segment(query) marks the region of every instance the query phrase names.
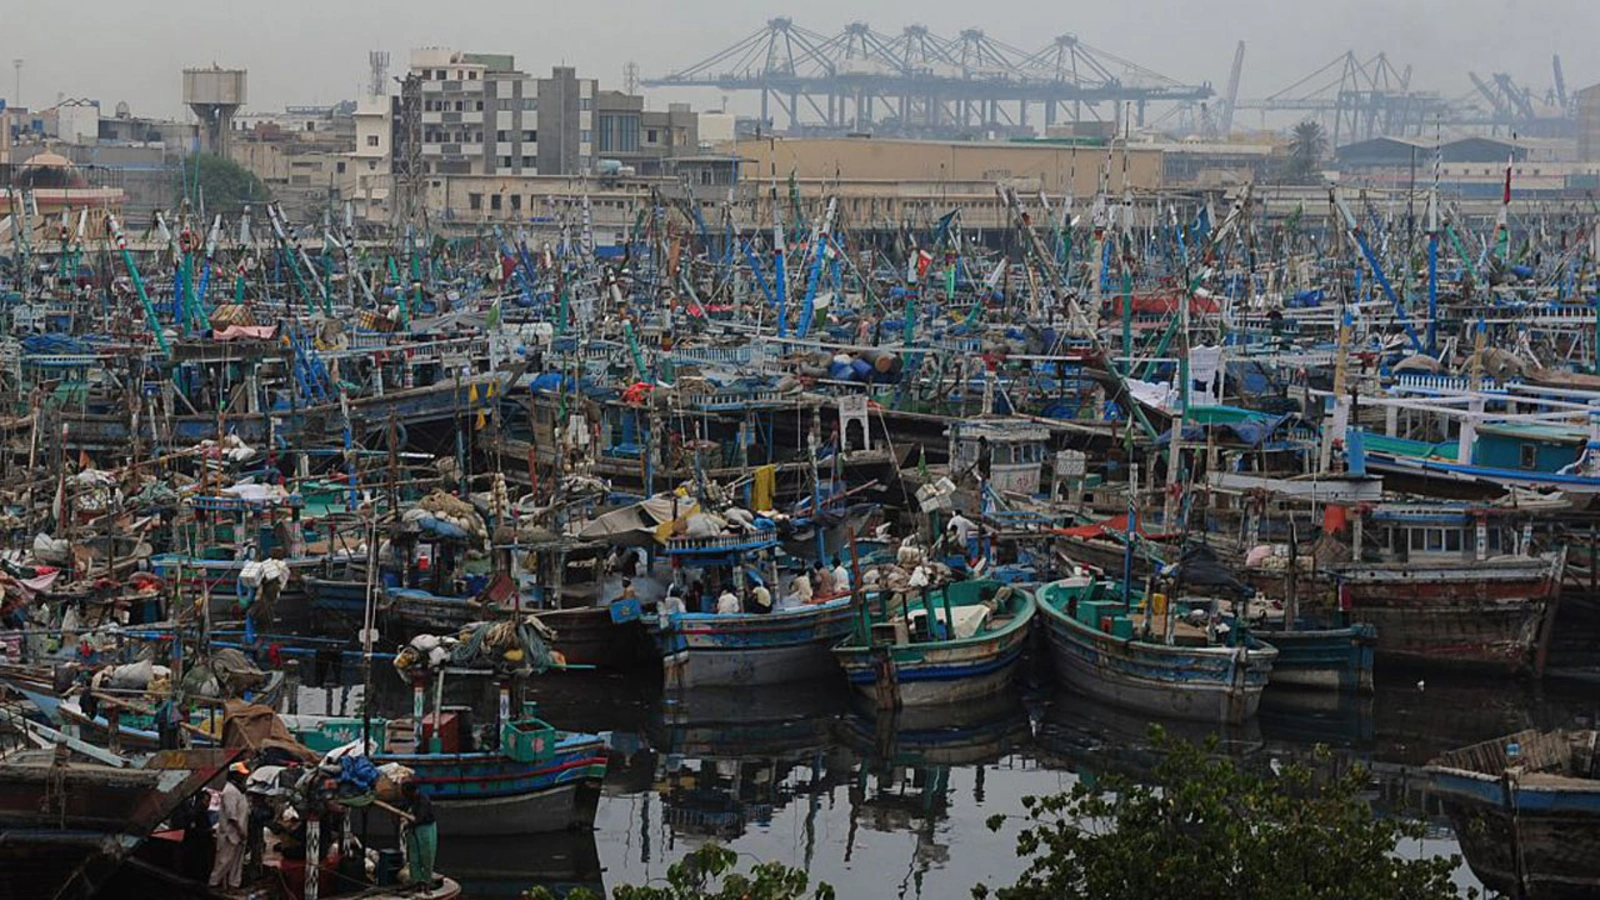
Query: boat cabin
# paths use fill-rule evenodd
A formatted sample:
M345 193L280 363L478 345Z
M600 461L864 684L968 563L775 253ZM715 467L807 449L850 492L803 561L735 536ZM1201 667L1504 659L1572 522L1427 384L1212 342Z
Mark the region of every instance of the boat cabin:
M994 492L1032 496L1040 492L1044 464L1051 456L1049 448L1050 432L1048 428L1024 421L1005 419L979 419L953 422L949 428L951 473L960 475L974 469Z
M1588 434L1581 429L1552 424L1519 423L1499 425L1481 425L1477 429L1473 454L1476 465L1498 468L1554 473L1574 464L1581 457L1588 440Z
M1479 561L1494 557L1525 552L1525 537L1517 531L1516 523L1496 511L1452 505L1400 505L1380 507L1370 514L1372 524L1381 530L1380 553L1391 561Z

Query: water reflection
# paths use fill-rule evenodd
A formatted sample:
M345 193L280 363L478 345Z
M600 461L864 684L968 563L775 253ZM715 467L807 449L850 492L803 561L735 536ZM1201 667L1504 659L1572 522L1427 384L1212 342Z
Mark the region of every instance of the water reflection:
M1149 738L1149 719L1061 690L1039 686L956 711L881 713L837 683L701 690L663 695L658 683L613 677L564 675L540 680L529 690L546 717L564 727L605 733L613 756L594 832L497 842L441 840L441 869L462 876L471 897L511 896L537 882L563 893L578 884L596 890L623 883L660 882L671 862L712 839L754 859L775 860L804 869L848 897L966 898L974 882L1007 883L1022 869L1014 854L1014 826L994 835L984 825L990 814L1020 812L1022 797L1068 789L1079 778L1147 777L1158 760ZM1440 751L1530 727L1582 727L1594 721L1596 699L1580 687L1432 677L1419 686L1414 678L1382 681L1374 698L1268 692L1256 721L1236 727L1177 721L1161 723L1171 736L1193 741L1215 738L1219 750L1254 766L1302 760L1331 773L1359 765L1375 775L1371 797L1382 813L1422 818L1430 826L1427 840L1399 851L1408 856L1454 851L1453 835L1417 769Z

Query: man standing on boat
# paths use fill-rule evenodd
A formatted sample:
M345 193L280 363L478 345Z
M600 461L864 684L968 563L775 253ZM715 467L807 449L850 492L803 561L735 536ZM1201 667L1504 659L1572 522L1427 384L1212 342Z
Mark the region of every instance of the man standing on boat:
M415 779L404 781L402 792L405 811L410 817L406 831L406 850L411 882L430 886L434 881L433 869L437 848L437 824L431 801Z
M211 888L237 889L241 885L249 815L249 804L242 789L248 775L248 768L242 763L236 763L229 768L221 795L219 816L216 825L215 856L208 883Z
M831 576L836 594L850 592L852 583L850 573L844 564L841 557L836 557Z
M964 555L971 554L975 549L972 543L972 538L978 527L976 523L959 512L953 515L948 524L947 529L954 540L956 550Z

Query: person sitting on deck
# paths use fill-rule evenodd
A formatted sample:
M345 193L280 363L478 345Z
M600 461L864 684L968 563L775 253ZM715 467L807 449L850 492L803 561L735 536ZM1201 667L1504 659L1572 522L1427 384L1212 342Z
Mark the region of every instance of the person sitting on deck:
M752 602L750 612L761 614L770 613L773 608L773 600L770 590L763 584L758 583L751 591Z
M716 612L720 615L743 613L742 606L737 596L730 587L724 589L718 598Z
M819 597L830 597L834 592L834 588L832 572L824 567L820 560L813 563L812 577L814 581L815 595Z
M813 599L813 589L810 577L803 572L794 576L790 583L796 605L806 605L811 603Z

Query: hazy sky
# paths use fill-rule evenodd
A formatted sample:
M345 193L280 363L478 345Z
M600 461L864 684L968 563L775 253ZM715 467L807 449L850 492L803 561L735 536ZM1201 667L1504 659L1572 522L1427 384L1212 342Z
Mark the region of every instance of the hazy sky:
M1238 39L1248 43L1241 93L1248 99L1276 91L1350 48L1364 57L1381 50L1415 70L1413 86L1459 97L1472 89L1465 72L1506 71L1541 95L1551 87L1550 56L1560 52L1570 90L1600 81L1600 3L1593 0L1352 0L1311 4L1295 0L1212 0L1208 3L1141 0L1070 4L1021 0L919 0L820 0L784 5L674 0L612 0L602 3L553 3L542 0L384 0L279 0L248 4L227 0L79 0L67 5L36 0L0 0L0 96L13 97L12 58L23 57L22 102L33 108L52 105L59 96L99 99L107 112L124 99L142 116L179 113L182 67L213 63L250 69L248 110L272 112L288 104L320 104L352 97L366 78L368 50L390 50L396 73L404 68L409 48L427 45L516 54L520 69L538 73L565 62L608 86L620 88L624 63L635 60L646 78L689 65L754 31L771 15L791 14L798 25L830 36L857 19L891 35L915 22L947 36L977 26L998 40L1032 51L1063 32L1182 81L1210 81L1221 92ZM715 105L715 96L699 95L697 106Z

